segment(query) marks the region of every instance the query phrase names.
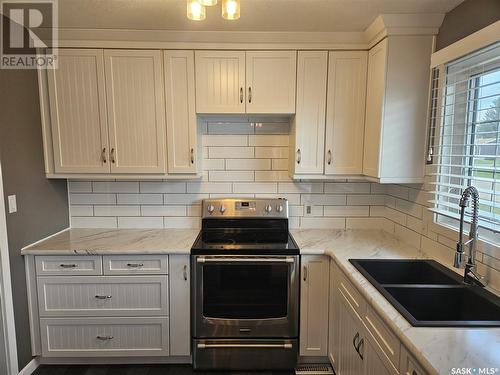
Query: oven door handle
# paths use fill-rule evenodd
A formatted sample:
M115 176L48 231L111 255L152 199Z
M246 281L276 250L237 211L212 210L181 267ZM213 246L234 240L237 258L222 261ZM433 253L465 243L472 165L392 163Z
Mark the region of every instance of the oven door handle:
M292 349L293 347L294 346L290 343L278 344L208 344L198 343L197 346L198 349L202 349L223 348L273 348Z
M197 262L200 263L294 263L295 261L294 257L274 258L243 258L219 257L215 258L197 257Z

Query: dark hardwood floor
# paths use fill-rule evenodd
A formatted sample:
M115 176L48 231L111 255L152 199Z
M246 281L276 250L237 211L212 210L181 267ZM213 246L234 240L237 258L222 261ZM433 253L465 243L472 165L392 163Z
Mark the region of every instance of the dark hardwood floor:
M197 371L193 371L191 365L80 365L76 366L62 365L42 365L32 375L194 375L258 375L293 375L294 371L284 372L229 372L213 371L207 372Z

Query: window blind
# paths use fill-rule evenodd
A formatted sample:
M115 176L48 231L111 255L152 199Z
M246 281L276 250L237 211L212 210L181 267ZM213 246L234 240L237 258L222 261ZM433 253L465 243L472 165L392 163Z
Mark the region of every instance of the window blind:
M459 215L458 203L463 189L472 184L480 192L479 223L481 227L500 233L500 42L458 60L436 68L432 73L431 102L429 117L429 134L427 163L431 163L430 170L433 197L431 210L444 217L458 219ZM470 220L470 211L466 209L466 215Z

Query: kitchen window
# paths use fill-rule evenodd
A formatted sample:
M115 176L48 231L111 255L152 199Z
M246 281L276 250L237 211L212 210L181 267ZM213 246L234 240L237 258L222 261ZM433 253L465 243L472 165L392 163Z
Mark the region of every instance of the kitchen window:
M436 213L436 222L454 227L458 225L459 209L458 203L463 189L472 184L480 192L479 225L488 231L481 231L482 236L498 241L500 229L500 42L458 60L435 68L432 74L428 163L432 163L430 167L434 197L432 210ZM465 213L470 220L470 207Z

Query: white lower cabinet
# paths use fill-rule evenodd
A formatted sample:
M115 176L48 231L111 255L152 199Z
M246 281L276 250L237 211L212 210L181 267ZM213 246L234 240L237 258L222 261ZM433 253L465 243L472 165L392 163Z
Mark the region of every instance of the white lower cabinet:
M329 257L318 255L302 255L301 296L300 327L300 356L308 356L323 357L327 356L328 340L328 301L329 279Z
M171 255L169 260L170 296L171 303L170 312L170 318L173 323L170 330L170 354L173 356L189 356L191 351L190 346L191 342L190 325L190 255Z
M76 357L159 356L169 356L169 318L76 318L74 319L41 319L40 323L42 342L42 355L46 357Z
M328 355L330 362L338 375L395 375L399 374L414 375L426 374L401 344L399 340L380 317L361 295L335 263L331 260L330 269L331 286L329 298L330 304L329 339Z
M37 256L27 261L27 274L36 273L36 277L28 277L32 354L55 358L60 357L70 358L174 356L178 358L184 357L188 363L190 354L190 284L189 255L127 255L105 256L92 255L88 257L89 262L82 256ZM78 273L81 268L84 272Z

